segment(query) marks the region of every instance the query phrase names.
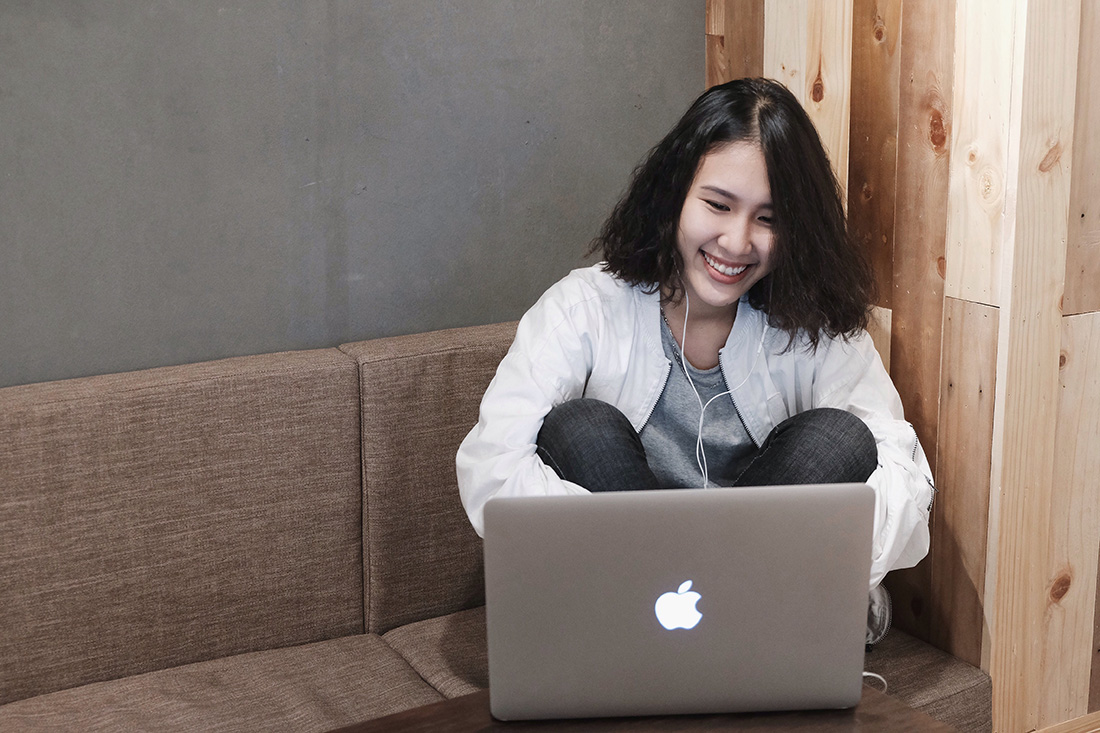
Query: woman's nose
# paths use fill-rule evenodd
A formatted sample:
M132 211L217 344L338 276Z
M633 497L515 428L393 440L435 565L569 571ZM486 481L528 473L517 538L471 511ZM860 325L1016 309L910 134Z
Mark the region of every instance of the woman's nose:
M732 253L742 253L752 249L752 240L753 234L752 221L745 217L737 217L735 221L731 221L719 238L719 245L725 248Z

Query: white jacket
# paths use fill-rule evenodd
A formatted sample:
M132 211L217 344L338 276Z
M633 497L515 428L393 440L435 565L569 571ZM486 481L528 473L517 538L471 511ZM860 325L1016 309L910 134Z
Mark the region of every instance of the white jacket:
M582 486L563 480L537 457L535 441L543 420L552 407L580 396L602 400L618 408L640 433L663 391L671 366L661 347L659 296L629 285L596 266L574 271L547 290L521 320L514 341L482 399L479 420L461 444L456 459L460 496L476 532L483 535L483 507L491 497L589 493ZM874 436L878 447L878 466L867 481L876 493L871 588L877 585L888 570L915 565L929 549L928 517L934 493L930 469L912 426L904 421L900 399L867 333L847 341L823 337L816 351L807 350L803 341L786 351L787 333L767 326L766 317L743 300L739 304L735 324L719 358L727 384L739 384L731 395L754 443L759 447L774 427L787 418L813 407L840 407L864 420Z

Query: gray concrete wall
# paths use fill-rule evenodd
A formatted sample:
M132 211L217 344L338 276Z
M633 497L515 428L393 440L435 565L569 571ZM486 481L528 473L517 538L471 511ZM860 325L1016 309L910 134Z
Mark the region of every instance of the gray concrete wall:
M272 351L330 346L359 339L517 318L551 282L576 265L639 159L704 87L704 1L698 0L4 0L0 5L0 386Z

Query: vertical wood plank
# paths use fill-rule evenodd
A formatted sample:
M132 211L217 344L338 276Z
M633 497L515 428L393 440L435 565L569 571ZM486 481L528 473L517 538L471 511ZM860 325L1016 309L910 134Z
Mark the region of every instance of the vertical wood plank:
M892 315L892 377L902 399L907 419L913 424L938 478L937 452L944 283L944 262L949 174L948 170L954 47L954 0L944 0L935 3L909 2L903 4L900 73L896 205L894 228ZM931 556L915 568L892 572L887 581L894 599L898 627L931 641L931 581L936 552L934 545ZM932 533L937 534L934 513Z
M731 5L734 0L706 0L705 16L706 30L705 74L705 83L706 89L733 79L730 69L730 55L727 51L727 43L725 27L727 6Z
M1080 2L1033 0L1016 3L1009 137L1003 260L1003 298L999 332L993 464L1000 467L994 605L990 667L993 684L993 711L995 728L1021 732L1057 722L1042 701L1057 695L1051 684L1070 684L1064 673L1044 674L1044 661L1066 650L1050 648L1044 618L1056 578L1049 577L1052 508L1061 336L1060 304L1064 282L1071 160L1061 152L1072 143L1080 13Z
M1064 310L1065 315L1100 311L1100 136L1096 133L1100 122L1100 2L1082 2L1082 12L1077 90L1077 104L1073 151L1073 162Z
M853 25L851 55L851 137L848 170L848 230L866 252L879 287L878 306L890 309L893 286L894 177L898 159L898 85L901 63L901 0L855 0L853 8Z
M871 262L879 292L878 306L890 309L893 284L893 266L896 163L897 159L898 105L902 0L854 0L853 11L850 144L848 214L850 234L861 246Z
M816 126L842 188L847 191L850 110L852 23L852 0L765 0L764 53L764 74L783 82L801 102Z
M763 71L764 23L764 0L707 0L707 41L706 84L708 88L737 78L762 76Z
M764 74L785 84L804 105L808 96L805 92L809 26L806 3L799 0L765 0L765 25Z
M1094 646L1097 581L1097 554L1100 547L1100 493L1096 489L1100 473L1100 312L1062 318L1062 349L1060 357L1060 385L1051 504L1052 525L1050 535L1051 556L1047 570L1048 584L1047 603L1043 618L1045 637L1043 648L1044 695L1040 720L1048 724L1081 716L1088 712Z
M954 48L952 0L933 3L908 3L904 4L899 113L893 288L892 300L894 313L893 360L897 366L893 375L907 414L933 462L937 437L940 359L945 269L945 246L949 190L949 142L953 129L952 97Z
M952 202L949 209L947 239L946 295L992 305L1000 305L1001 250L1009 135L1008 125L1012 90L1010 73L1013 67L1014 2L999 0L957 0L955 33L956 61L952 107L954 130L951 143L950 182Z
M987 528L988 517L999 310L993 307L947 298L944 305L943 385L941 395L938 455L937 495L932 549L931 640L935 645L976 666L982 665Z
M1097 594L1095 599L1092 664L1090 681L1089 712L1095 712L1100 711L1100 567L1098 567L1097 586ZM1098 548L1098 566L1100 566L1100 548Z
M891 367L891 356L890 352L892 323L892 312L888 309L875 306L872 310L872 315L867 330L887 372L890 373Z

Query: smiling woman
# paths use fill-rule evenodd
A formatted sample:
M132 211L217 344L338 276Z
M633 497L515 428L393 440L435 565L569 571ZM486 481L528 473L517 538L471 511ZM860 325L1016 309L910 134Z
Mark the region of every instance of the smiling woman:
M754 142L735 142L716 149L704 157L682 208L677 239L677 249L682 265L682 285L685 297L673 300L670 287L663 288L667 301L663 311L673 324L686 323L688 303L694 299L696 306L691 349L684 339L685 330L674 331L688 361L696 367L712 368L718 364L718 353L732 327L736 312L732 306L770 272L773 240L771 195L763 153Z
M770 271L770 253L773 240L771 195L763 152L754 143L736 142L717 149L704 157L684 204L679 224L678 247L684 269L684 289L711 307L729 313L729 307Z
M661 488L867 482L876 493L875 535L869 587L875 590L888 569L915 565L929 549L928 518L933 492L928 464L866 330L871 291L870 270L847 236L838 187L816 130L795 98L778 82L747 78L706 91L643 161L593 246L605 262L572 273L549 289L520 321L515 340L482 401L479 421L462 443L456 459L461 496L474 528L481 534L485 502L497 497Z

